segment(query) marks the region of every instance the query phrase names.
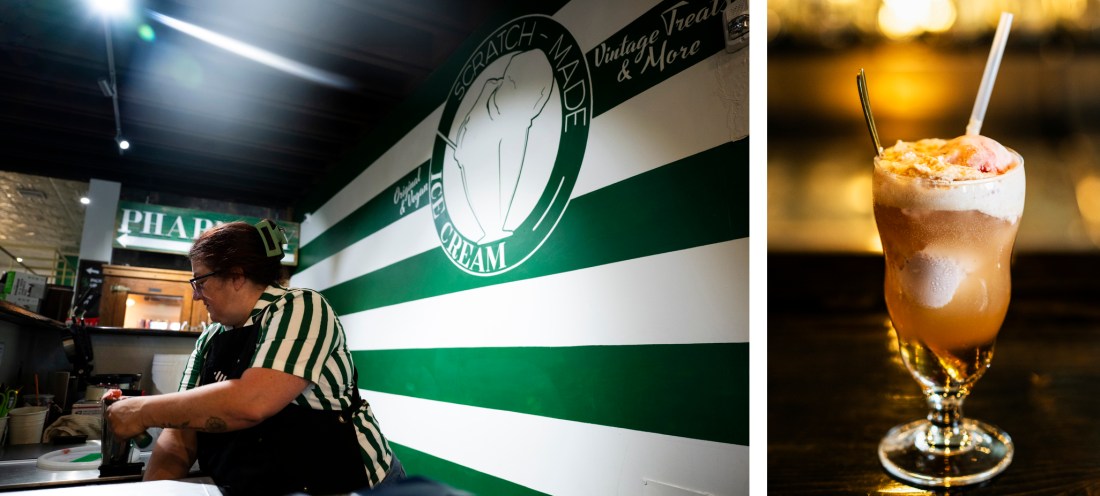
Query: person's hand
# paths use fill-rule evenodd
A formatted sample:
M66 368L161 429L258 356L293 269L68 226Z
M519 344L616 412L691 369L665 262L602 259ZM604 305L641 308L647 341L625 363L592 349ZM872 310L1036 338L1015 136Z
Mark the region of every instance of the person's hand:
M107 389L103 394L100 401L112 401L122 399L122 390L115 388Z
M118 396L117 400L106 409L105 426L110 425L112 432L121 439L129 439L145 432L148 426L144 425L141 419L141 409L146 397L124 397Z

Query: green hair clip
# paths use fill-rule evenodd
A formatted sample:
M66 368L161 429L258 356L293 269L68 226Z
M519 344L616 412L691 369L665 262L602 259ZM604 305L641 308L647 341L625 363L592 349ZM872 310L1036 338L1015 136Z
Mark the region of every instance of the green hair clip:
M255 225L260 234L262 240L268 257L280 256L284 255L283 246L288 240L283 229L269 220L265 219Z

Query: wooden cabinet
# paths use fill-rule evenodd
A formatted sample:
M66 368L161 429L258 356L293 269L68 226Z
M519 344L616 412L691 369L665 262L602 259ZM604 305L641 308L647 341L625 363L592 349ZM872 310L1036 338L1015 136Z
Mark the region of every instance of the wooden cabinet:
M102 290L100 313L100 326L178 330L198 330L199 322L209 322L209 315L202 301L192 299L192 289L188 281L192 276L191 272L183 271L123 266L103 265L104 283Z

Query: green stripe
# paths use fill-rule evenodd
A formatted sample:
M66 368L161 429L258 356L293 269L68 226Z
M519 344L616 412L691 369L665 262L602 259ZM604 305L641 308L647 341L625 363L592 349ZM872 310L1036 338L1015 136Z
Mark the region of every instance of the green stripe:
M725 2L709 0L664 0L615 34L607 38L604 49L598 45L586 54L590 70L595 99L593 113L597 116L674 76L724 49L722 12ZM597 64L597 55L607 49L615 50L621 47L624 39L634 43L653 32L658 32L662 35L655 45L609 63ZM666 36L665 23L668 18L667 12L675 7L681 21L689 14L696 15L704 11L707 17L702 22L697 21L687 28ZM694 43L694 52L684 58L681 48L691 50ZM624 67L623 63L627 58L631 62ZM711 10L716 8L720 10L716 13Z
M351 382L352 375L349 371L349 364L342 358L346 357L350 361L351 357L346 348L346 343L341 343L340 349L334 356L334 363L340 375L340 383L334 380L330 380L331 388L338 395L338 401L342 408L348 407L351 403L351 399L346 395L351 393L347 388L347 384ZM342 327L337 330L337 336L344 336Z
M312 379L320 363L320 371L315 382L319 383L323 379L327 379L333 395L335 395L338 403L343 407L342 397L343 385L337 385L333 379L331 373L325 363L332 354L334 346L328 346L324 346L325 341L331 334L333 345L337 342L339 334L333 335L328 330L330 314L335 315L332 310L328 308L320 294L310 291L303 291L303 295L308 297L311 302L315 298L321 301L321 309L319 315L317 343L312 348L310 356L307 362L303 376ZM333 409L328 399L319 394L315 394L320 405L326 410ZM320 390L319 385L314 387L316 392Z
M260 343L269 342L280 342L286 339L288 334L293 311L293 300L287 297L281 311L281 318L276 322L271 322L263 329L263 333L260 338ZM267 354L261 364L261 367L268 368L273 368L274 360L281 346L270 346ZM270 319L274 320L276 312L272 312ZM274 329L274 336L267 336Z
M320 303L321 312L319 316L317 345L314 349L307 364L306 369L307 377L313 377L314 369L319 366L324 367L324 363L334 350L338 342L338 334L331 332L329 328L330 324L330 315L335 316L334 312L327 304L319 293L309 292L311 299L316 298ZM335 393L339 394L342 389L333 389ZM330 343L325 346L322 345L327 342Z
M358 145L337 162L316 187L312 188L294 209L296 221L301 222L305 213L314 212L352 181L363 171L444 103L446 94L454 83L456 75L480 43L500 25L513 18L522 15L540 13L550 15L559 9L570 0L538 0L509 4L502 8L465 40L455 52L429 76L412 97L400 104L383 121L384 125L378 126L360 140Z
M276 301L280 297L283 295L279 294L274 294L267 291L271 290L265 290L260 296L259 300L269 303ZM266 306L262 307L253 309L254 312L258 310L262 311ZM285 291L281 293L285 294Z
M409 208L402 214L392 195L387 193L393 192L398 185L405 185L419 177L421 185L427 186L429 173L429 162L425 162L382 192L356 209L320 235L299 248L299 263L296 270L300 272L398 220L405 215L411 214L416 208ZM422 199L421 209L426 206L428 199L426 195Z
M102 459L102 453L90 453L73 460L69 463L77 463L88 462Z
M445 484L453 488L485 496L505 495L514 496L548 496L542 493L497 477L474 470L462 465L398 444L391 441L390 445L406 472L410 476L423 476Z
M387 443L383 434L378 425L377 419L373 417L372 412L369 408L363 411L363 416L373 429L379 434L380 438L376 438L372 435L368 436L365 434L370 432L365 425L360 422L359 426L364 434L368 439L375 452L382 454L386 452L383 448ZM389 470L389 464L385 463L383 455L376 461L382 468L384 472ZM360 417L355 418L360 419Z
M340 316L400 303L486 286L554 274L747 237L748 233L748 137L680 160L571 200L559 224L540 249L525 263L506 273L491 277L470 276L456 268L441 249L433 249L324 290L323 294Z
M309 302L312 308L315 300L319 302L316 343L310 351L310 355L305 365L304 377L313 378L317 367L324 367L324 361L332 352L337 342L336 336L329 331L329 315L334 312L326 304L319 293L304 290L303 294ZM340 389L335 389L335 393L339 394Z
M181 377L180 383L177 387L177 391L189 390L197 386L201 379L201 371L205 361L206 344L214 332L204 332L197 338L195 349L192 353L194 360L190 368L185 368L184 373ZM199 354L194 352L199 350Z
M380 475L374 468L376 462L371 453L367 451L360 444L360 452L368 472L372 484L376 484L381 480ZM360 418L357 414L353 419L353 423L356 427L357 431L368 441L374 453L382 453L373 436L362 423Z
M343 384L338 381L335 376L329 368L323 368L318 380L318 384L314 388L314 395L317 399L320 406L325 410L329 410L342 409L346 407L342 399L341 391L343 391ZM322 379L328 384L329 388L336 397L338 408L335 408L327 396L321 393L321 389L319 383Z
M432 400L725 443L749 445L749 343L558 347L419 349L352 351L357 366L361 372L360 388Z
M503 9L471 35L453 55L433 73L419 90L382 121L386 123L364 138L359 145L334 166L319 186L312 189L294 208L296 222L302 222L305 213L315 212L446 101L446 95L454 82L455 76L472 53L486 37L502 24L521 15L540 13L552 15L569 0L551 0L513 5ZM598 45L585 54L591 73L594 97L593 118L670 78L723 49L725 44L720 32L722 21L720 14L663 40L671 51L689 47L697 40L699 44L694 54L678 63L667 63L664 68L651 67L643 73L638 63L632 67L633 75L629 78L620 77L621 61L595 66ZM662 14L681 0L665 0L606 40L606 44L616 48L625 35L633 40L640 35L647 35L653 30L664 30ZM683 15L712 7L714 0L693 0L681 9ZM659 47L655 47L654 56L660 55ZM360 233L359 239L370 233ZM316 257L309 264L316 263Z
M313 317L313 305L312 298L307 294L304 291L301 296L302 306L300 323L294 327L297 332L292 340L288 343L285 340L280 347L286 346L289 343L290 347L285 364L290 365L289 373L294 374L298 372L296 369L299 362L299 357L302 353L307 342L312 325ZM314 380L308 363L306 368L301 375L309 380ZM318 341L313 347L315 352L319 348L321 343ZM322 336L324 331L320 330Z

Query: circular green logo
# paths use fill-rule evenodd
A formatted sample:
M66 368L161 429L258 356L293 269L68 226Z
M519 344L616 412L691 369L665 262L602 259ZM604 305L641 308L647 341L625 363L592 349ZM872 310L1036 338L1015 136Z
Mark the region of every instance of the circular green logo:
M506 272L528 260L550 235L566 209L584 155L592 111L592 87L587 61L577 42L564 27L546 15L529 15L510 20L484 39L462 67L447 97L433 149L429 186L430 206L442 250L457 267L472 275L487 276Z

